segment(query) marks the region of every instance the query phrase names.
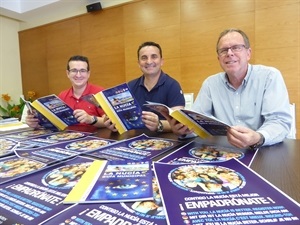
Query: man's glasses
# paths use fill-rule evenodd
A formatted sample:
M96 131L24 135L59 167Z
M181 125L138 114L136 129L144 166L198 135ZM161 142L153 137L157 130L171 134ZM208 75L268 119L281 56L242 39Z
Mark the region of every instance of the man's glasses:
M88 72L88 70L84 69L76 70L78 69L70 69L69 71L70 75L77 75L78 73L78 72L83 75L87 74Z
M246 46L242 44L238 45L234 45L228 48L222 48L217 50L217 54L220 56L225 56L228 52L229 48L232 52L236 53L237 52L241 52L245 47L246 49Z

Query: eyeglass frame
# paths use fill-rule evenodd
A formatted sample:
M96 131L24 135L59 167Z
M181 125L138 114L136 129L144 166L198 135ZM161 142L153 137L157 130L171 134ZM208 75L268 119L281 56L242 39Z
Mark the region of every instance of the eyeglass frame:
M224 55L228 54L228 50L230 49L231 51L235 53L240 52L244 49L242 48L249 49L248 47L247 47L243 44L238 44L227 48L222 48L217 50L217 54L220 56L226 56Z
M79 74L77 73L79 72L81 74L86 74L90 71L86 69L82 69L78 70L74 68L72 69L70 69L68 70L70 74L75 75Z

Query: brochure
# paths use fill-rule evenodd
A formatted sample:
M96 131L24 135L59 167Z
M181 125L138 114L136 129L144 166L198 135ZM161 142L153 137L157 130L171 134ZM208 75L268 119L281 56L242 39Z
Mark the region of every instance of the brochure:
M181 109L173 110L165 105L160 103L150 102L144 105L166 117L167 114L172 117L184 125L186 125L189 129L195 131L193 132L202 138L206 138L210 136L223 136L227 134L227 130L230 126L223 122L215 118L207 116L191 110Z
M144 129L146 128L141 118L142 110L140 106L130 91L128 85L125 83L119 85L102 91L94 95L96 100L107 115L114 124L119 133L121 134L129 130L136 129Z
M40 125L46 128L51 129L53 128L53 124L57 129L61 130L65 130L68 126L78 124L78 120L74 117L73 113L73 109L72 109L56 95L52 94L52 95L45 96L37 99L32 102L24 100L25 103L29 110L33 113L35 113L34 108L37 112L36 116L40 119Z
M153 200L153 199L151 162L149 161L117 161L95 160L86 172L64 200L63 203L67 204L74 203L88 203L117 202Z

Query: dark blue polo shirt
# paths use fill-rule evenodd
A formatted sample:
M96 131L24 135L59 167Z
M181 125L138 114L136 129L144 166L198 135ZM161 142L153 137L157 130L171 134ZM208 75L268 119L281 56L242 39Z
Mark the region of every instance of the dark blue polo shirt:
M164 104L170 107L181 106L185 106L185 101L184 97L183 92L179 83L174 79L168 75L163 72L161 72L158 82L150 92L147 89L144 85L144 75L127 83L130 89L130 90L144 111L145 110L150 111L148 107L142 106L148 101L155 102Z

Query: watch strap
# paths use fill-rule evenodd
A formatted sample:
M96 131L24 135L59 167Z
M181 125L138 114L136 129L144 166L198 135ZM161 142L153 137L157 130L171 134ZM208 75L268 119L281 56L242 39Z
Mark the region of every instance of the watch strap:
M260 138L260 139L256 144L249 146L251 150L257 151L256 150L258 149L264 144L265 140L264 136L260 133L259 132Z
M93 125L97 123L98 119L96 116L93 116L93 122L89 124L92 125Z
M158 127L157 128L157 132L163 132L163 130L164 128L162 123L159 119Z

